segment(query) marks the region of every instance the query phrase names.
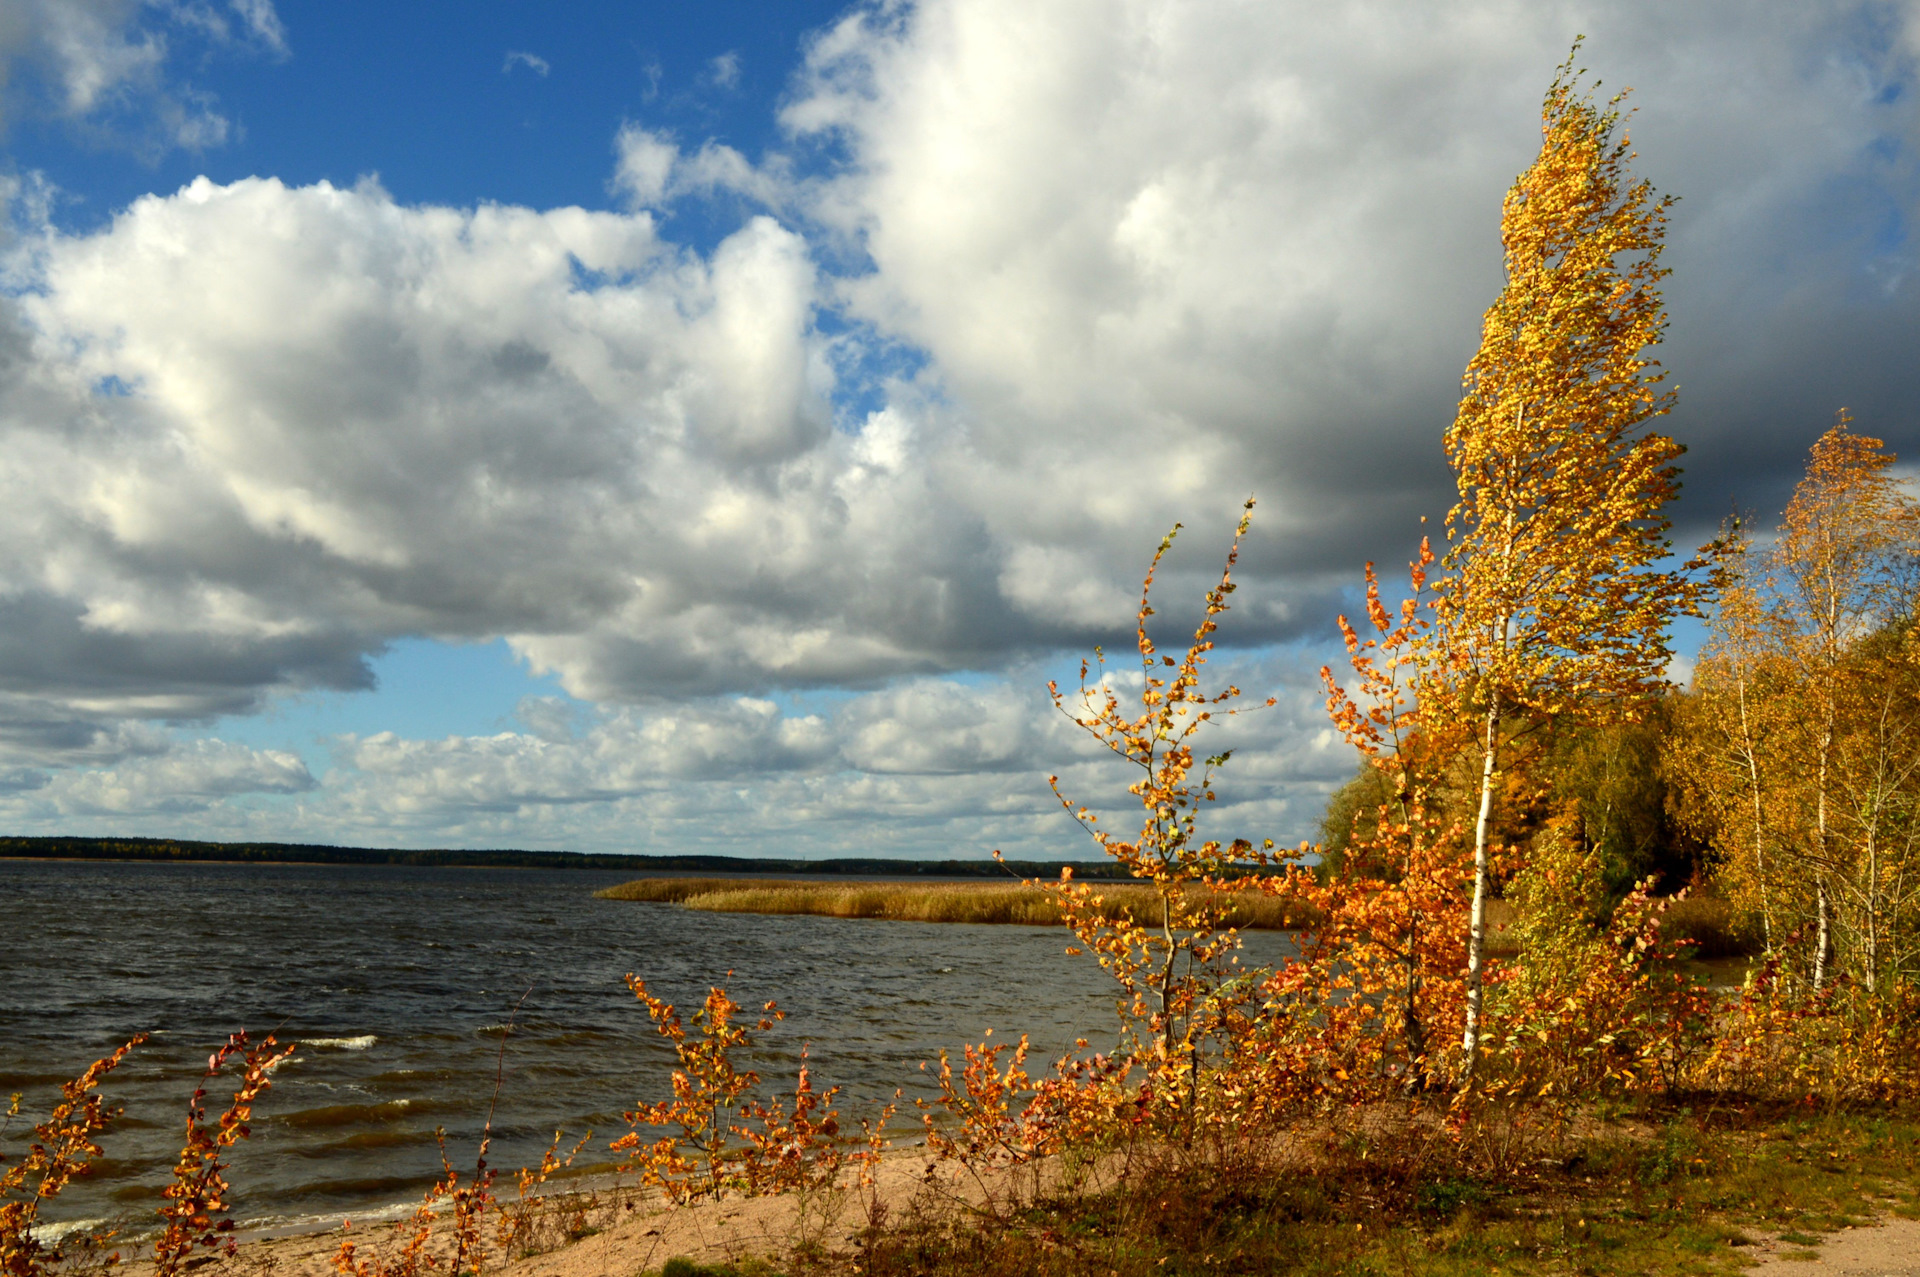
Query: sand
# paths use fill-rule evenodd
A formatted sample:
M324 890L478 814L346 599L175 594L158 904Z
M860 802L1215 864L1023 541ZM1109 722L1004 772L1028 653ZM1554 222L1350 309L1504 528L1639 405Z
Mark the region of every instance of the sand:
M1749 1252L1760 1261L1758 1268L1792 1275L1846 1275L1850 1277L1907 1277L1920 1274L1920 1220L1887 1218L1866 1226L1845 1229L1825 1236L1817 1247L1809 1247L1769 1237ZM1789 1258L1816 1251L1818 1259Z
M775 1259L808 1242L830 1250L848 1251L874 1209L898 1211L922 1192L950 1201L971 1197L951 1167L935 1167L920 1149L886 1155L868 1189L849 1184L832 1191L725 1200L672 1207L656 1197L602 1189L599 1206L585 1217L593 1232L566 1242L557 1233L581 1198L560 1194L549 1200L555 1211L536 1254L490 1255L485 1270L513 1277L632 1277L661 1267L669 1258L684 1257L706 1265L753 1258ZM191 1260L193 1277L336 1277L333 1262L343 1240L353 1239L363 1260L377 1253L391 1258L403 1242L390 1223L364 1223L351 1228L244 1240L233 1257L208 1255ZM151 1264L131 1261L112 1270L128 1277L149 1277ZM483 1230L491 1238L494 1224L489 1218Z

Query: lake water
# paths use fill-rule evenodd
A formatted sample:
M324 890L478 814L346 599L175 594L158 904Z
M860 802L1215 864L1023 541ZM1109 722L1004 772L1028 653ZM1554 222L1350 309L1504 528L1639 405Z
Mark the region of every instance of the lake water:
M237 1028L303 1044L257 1110L253 1138L234 1154L235 1215L251 1227L331 1222L412 1200L439 1169L435 1130L443 1127L455 1166L470 1166L492 1093L504 1026L521 1002L506 1048L491 1164L507 1169L536 1161L557 1128L596 1136L582 1160L605 1159L605 1143L625 1131L620 1111L667 1095L672 1053L622 982L630 970L688 1012L719 982L745 1007L774 998L787 1013L752 1061L769 1083L792 1082L804 1047L819 1085L842 1084L842 1118L871 1114L898 1087L919 1090L919 1063L994 1029L996 1040L1026 1032L1047 1059L1081 1036L1112 1043L1112 983L1090 958L1064 956L1064 930L695 913L676 906L597 900L592 893L632 874L508 869L0 861L0 1093L26 1092L22 1113L0 1144L15 1157L68 1078L136 1032L152 1033L102 1090L127 1112L102 1141L109 1155L94 1178L63 1196L53 1219L151 1217L180 1142L186 1102L212 1050ZM1254 933L1243 962L1274 962L1285 938ZM208 1107L217 1114L226 1099L216 1083Z

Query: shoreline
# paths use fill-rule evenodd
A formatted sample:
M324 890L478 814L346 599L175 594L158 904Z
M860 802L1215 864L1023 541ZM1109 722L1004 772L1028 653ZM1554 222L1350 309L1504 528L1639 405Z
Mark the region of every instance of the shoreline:
M1325 1130L1296 1127L1267 1156L1271 1168L1305 1180L1334 1177L1315 1199L1330 1216L1291 1215L1292 1244L1342 1265L1325 1271L1403 1271L1417 1276L1459 1273L1464 1258L1478 1271L1556 1273L1570 1246L1590 1262L1592 1273L1702 1273L1789 1263L1807 1274L1920 1272L1920 1169L1879 1147L1874 1128L1903 1109L1810 1120L1790 1113L1755 1112L1737 1129L1723 1128L1716 1168L1660 1184L1647 1185L1632 1159L1564 1174L1535 1176L1511 1189L1468 1198L1437 1215L1416 1200L1395 1204L1340 1192L1344 1169L1325 1148ZM870 1192L849 1178L813 1193L721 1198L674 1207L652 1192L603 1180L544 1193L504 1247L494 1217L483 1221L488 1270L523 1277L593 1277L658 1273L670 1258L747 1277L786 1271L797 1255L808 1272L860 1272L868 1247L942 1236L957 1244L974 1229L1027 1231L1043 1251L1076 1217L1102 1218L1102 1200L1150 1201L1168 1190L1132 1162L1154 1150L1142 1144L1064 1179L1051 1161L968 1173L919 1146L889 1148L875 1168ZM389 1259L411 1229L356 1224L241 1237L233 1258L206 1254L207 1277L329 1277L343 1240ZM1654 1112L1607 1123L1581 1144L1598 1150L1614 1140L1651 1153L1660 1150L1675 1117ZM1809 1167L1784 1136L1841 1141L1839 1163ZM127 1273L147 1277L152 1264L136 1254L119 1265ZM447 1221L443 1217L427 1252L445 1254ZM1750 1197L1755 1174L1775 1191Z

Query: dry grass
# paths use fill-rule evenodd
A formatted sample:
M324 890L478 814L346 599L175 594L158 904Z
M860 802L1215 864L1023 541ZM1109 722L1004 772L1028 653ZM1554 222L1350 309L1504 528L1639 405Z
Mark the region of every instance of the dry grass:
M711 912L790 914L928 922L1061 926L1060 912L1045 889L1010 883L968 883L944 884L664 878L639 880L603 890L599 895L610 899L681 903L688 908ZM1243 929L1296 930L1313 920L1297 903L1249 892L1213 895L1226 910L1229 923ZM1151 921L1156 907L1153 891L1145 886L1119 885L1100 888L1105 915Z
M1060 926L1060 914L1043 889L1012 883L902 883L720 878L648 878L617 885L596 893L606 899L680 904L705 912L791 914L929 922ZM1711 958L1752 952L1751 938L1740 932L1725 900L1697 896L1671 904L1663 928L1670 934L1696 941L1695 957ZM1316 921L1313 913L1296 902L1251 893L1215 896L1229 907L1231 924L1247 930L1297 930ZM1101 888L1107 916L1151 916L1152 891L1144 886L1118 884ZM1488 904L1489 954L1513 958L1519 951L1511 929L1517 918L1511 904L1495 899Z
M680 878L662 877L641 879L606 888L595 893L598 898L626 901L680 903L693 896L731 890L749 886L775 888L804 887L812 884L800 881L778 880L756 880L733 878Z

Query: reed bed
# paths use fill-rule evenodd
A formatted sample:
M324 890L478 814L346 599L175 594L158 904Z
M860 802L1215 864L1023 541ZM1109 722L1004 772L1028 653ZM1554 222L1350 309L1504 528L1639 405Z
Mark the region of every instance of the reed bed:
M814 885L806 881L790 880L723 878L685 878L662 877L640 879L606 888L595 893L598 898L627 901L670 903L681 903L693 896L727 891L744 887L799 888Z
M606 899L679 904L703 912L805 915L923 922L1061 926L1060 912L1044 889L1016 883L904 883L720 878L648 878L621 884L596 893ZM1751 954L1754 939L1740 930L1724 900L1693 898L1672 903L1662 929L1671 936L1694 941L1699 959ZM1228 909L1228 922L1244 930L1300 930L1318 921L1313 911L1297 901L1248 893L1213 893L1213 899ZM1153 892L1146 886L1123 883L1100 887L1104 914L1111 919L1126 916L1148 924L1154 920ZM1489 955L1510 958L1518 955L1515 910L1504 900L1489 901Z
M606 889L597 894L608 899L677 903L704 912L806 915L927 922L1051 926L1063 925L1059 910L1044 888L1010 883L966 883L944 884L664 878L639 880ZM1310 912L1295 901L1249 893L1209 893L1226 911L1229 924L1248 930L1297 930L1313 922ZM1104 916L1152 923L1158 914L1153 889L1136 885L1102 886L1099 890Z

